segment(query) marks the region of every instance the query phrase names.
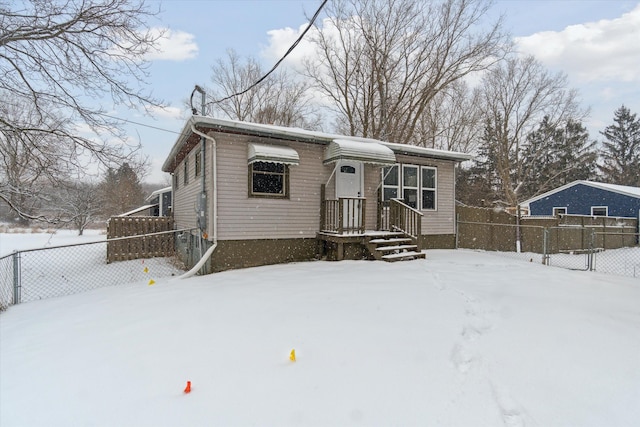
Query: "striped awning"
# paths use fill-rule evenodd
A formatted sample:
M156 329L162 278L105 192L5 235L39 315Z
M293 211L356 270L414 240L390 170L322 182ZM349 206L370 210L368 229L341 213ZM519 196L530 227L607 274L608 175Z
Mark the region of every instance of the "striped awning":
M248 163L250 164L258 161L263 162L280 163L290 165L299 165L299 156L296 150L289 147L282 146L268 145L250 143L248 146Z
M354 160L366 163L385 165L392 165L396 163L396 159L395 155L391 149L381 144L374 142L369 142L341 139L334 139L325 150L324 164L341 160Z

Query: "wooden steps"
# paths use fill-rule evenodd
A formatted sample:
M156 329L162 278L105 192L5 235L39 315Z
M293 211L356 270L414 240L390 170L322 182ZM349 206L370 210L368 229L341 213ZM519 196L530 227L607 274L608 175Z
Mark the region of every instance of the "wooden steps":
M377 236L368 240L366 245L373 258L377 260L381 260L389 262L421 259L425 259L425 254L419 251L417 245L413 243L413 239L401 233L396 232L381 236Z

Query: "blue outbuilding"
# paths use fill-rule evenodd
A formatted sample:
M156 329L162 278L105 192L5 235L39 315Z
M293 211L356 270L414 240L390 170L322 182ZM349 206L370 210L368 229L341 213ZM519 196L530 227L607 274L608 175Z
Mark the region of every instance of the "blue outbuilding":
M529 210L531 216L555 216L560 214L640 218L640 188L602 183L590 181L579 180L565 185L525 201L521 205Z

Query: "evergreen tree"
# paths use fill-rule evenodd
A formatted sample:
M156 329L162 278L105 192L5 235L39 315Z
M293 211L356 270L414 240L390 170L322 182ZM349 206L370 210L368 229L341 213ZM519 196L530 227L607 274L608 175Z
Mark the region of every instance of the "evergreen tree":
M632 114L628 108L623 105L614 112L614 124L607 126L601 134L607 139L602 144L601 158L602 162L599 166L604 181L613 184L633 186L640 186L640 119L636 118L636 113Z
M596 154L593 147L595 143L589 140L588 132L579 121L570 120L563 125L556 125L551 122L548 117L544 117L538 128L527 136L527 144L523 151L522 162L526 171L521 190L521 194L524 199L529 198L576 180L586 180L591 179L595 176Z
M103 214L108 217L124 213L143 204L145 196L137 174L133 168L127 163L125 163L117 169L109 168L106 175L105 179L101 185L101 191L104 209Z
M460 167L456 173L456 198L463 203L472 206L493 206L494 202L500 199L500 195L501 182L497 170L497 158L495 137L496 133L495 127L490 119L486 119L484 129L478 149L478 154L473 164L467 168Z

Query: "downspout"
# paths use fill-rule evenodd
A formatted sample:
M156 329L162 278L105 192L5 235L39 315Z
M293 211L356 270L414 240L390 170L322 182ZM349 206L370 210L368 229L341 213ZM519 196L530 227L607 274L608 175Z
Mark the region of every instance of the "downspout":
M213 222L212 226L213 232L213 242L215 246L217 243L218 232L217 215L218 208L217 175L217 144L215 139L209 135L208 135L197 130L194 125L191 125L192 132L200 136L204 139L209 139L212 143L212 165L213 187L212 201L213 211ZM202 184L204 190L204 169L203 167L203 173ZM202 159L203 163L204 168L204 159Z
M191 125L191 131L201 137L204 145L204 139L209 139L212 143L212 164L213 186L212 202L213 208L213 219L212 224L213 234L212 238L213 244L205 253L196 265L187 272L177 278L178 279L183 279L191 277L197 274L197 273L211 257L217 247L218 241L218 233L217 214L218 208L217 175L217 171L216 167L217 163L217 149L216 140L211 136L197 130L194 125ZM202 168L203 179L202 177L203 189L205 180L204 156L200 159L203 163Z

